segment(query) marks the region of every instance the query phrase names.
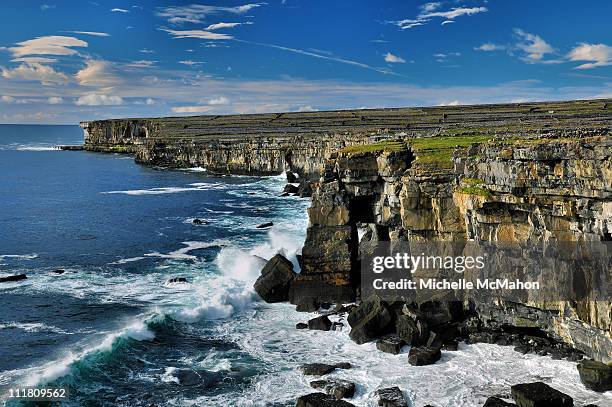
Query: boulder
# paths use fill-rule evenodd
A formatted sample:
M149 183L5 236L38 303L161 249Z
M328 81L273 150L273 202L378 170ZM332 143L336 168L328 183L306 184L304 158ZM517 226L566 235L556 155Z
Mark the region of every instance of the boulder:
M349 398L353 397L355 392L355 384L349 381L337 379L326 379L324 380L319 380L310 382L310 386L316 389L321 390L327 394L334 396L336 399Z
M295 194L299 193L299 187L292 184L288 184L284 187L283 191L284 193Z
M269 303L287 301L289 297L290 286L296 274L293 270L293 264L282 255L278 254L268 261L262 270L261 276L257 280L254 285L254 289L260 296L265 301Z
M408 407L408 403L399 387L395 386L393 387L385 388L376 390L376 393L378 397L378 405L384 407Z
M569 396L557 390L542 382L535 382L533 383L518 384L511 387L511 394L516 403L520 407L573 407L573 399Z
M505 401L497 397L489 397L486 401L483 407L517 407L517 405L512 403L505 402Z
M305 395L298 398L296 405L296 407L356 407L350 403L343 400L338 400L333 396L323 393L310 393L312 394Z
M324 364L326 363L311 363L309 364L305 364L300 367L304 375L310 375L321 376L329 373L333 371L338 368L341 369L350 369L351 367L350 363Z
M441 357L441 352L439 348L418 347L414 347L410 349L408 360L411 365L416 366L420 366L433 364L438 361Z
M332 323L326 315L324 315L309 320L308 323L308 329L313 330L317 330L328 331L332 328Z
M404 315L398 315L396 319L395 326L396 332L400 339L406 343L414 346L419 344L420 335L419 330L416 323L410 316Z
M442 346L442 350L451 351L457 351L458 349L458 341L454 340L453 340L446 343Z
M58 274L63 274L67 271L64 269L56 269L51 271L53 272L51 273Z
M308 324L306 323L297 323L296 325L296 329L308 329Z
M169 283L187 283L187 279L184 277L173 277L175 278L171 278L166 282Z
M208 221L197 218L196 218L192 220L192 224L197 225L205 225L209 223Z
M433 348L441 349L443 345L442 338L441 340L441 335L434 332L430 332L430 335L427 341L426 346L426 347Z
M339 322L333 322L331 328L331 330L336 331L342 331L344 324Z
M401 348L404 346L405 342L397 335L389 335L379 339L376 343L377 349L385 353L398 354L401 352Z
M582 360L577 366L581 381L588 389L598 392L604 392L612 390L612 366L593 360Z
M309 181L302 181L299 186L298 189L298 195L303 198L306 197L311 197L312 195L312 187Z
M9 282L19 281L27 279L27 278L26 274L15 274L17 275L13 275L2 277L0 277L0 283Z
M320 304L313 298L310 297L306 298L302 298L296 305L296 311L299 312L313 312L317 311L320 307Z
M352 329L349 335L352 340L359 344L365 343L391 332L393 319L391 314L384 302L377 298L370 300L364 301L361 305L351 311L347 320Z
M271 227L274 225L273 222L266 222L268 223L263 223L256 226L257 229L263 229Z
M287 170L286 173L287 182L290 183L294 183L298 182L298 178L296 175L296 174L289 170Z

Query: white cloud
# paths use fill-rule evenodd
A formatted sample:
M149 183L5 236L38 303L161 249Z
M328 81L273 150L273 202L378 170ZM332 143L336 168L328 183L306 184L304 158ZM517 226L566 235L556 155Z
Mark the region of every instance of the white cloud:
M139 60L137 61L133 61L130 63L125 65L126 67L133 68L150 68L154 67L157 62L158 61L146 60Z
M216 33L204 30L175 30L162 28L159 30L165 31L172 35L175 38L181 39L182 38L194 38L198 39L219 40L229 40L234 38L226 34Z
M30 55L73 55L78 52L71 47L87 47L88 43L77 38L64 36L44 36L29 40L17 43L18 46L9 48L9 50L13 55L15 57Z
M111 35L110 34L103 32L83 31L68 31L68 32L76 34L88 35L92 36L103 37L108 37Z
M56 6L57 5L42 4L40 7L41 11L45 11L50 9L54 9Z
M237 22L232 23L220 22L221 23L217 23L209 25L206 29L207 30L215 30L227 28L231 28L245 24L253 24L251 23L235 23Z
M5 103L15 103L15 101L16 101L14 97L6 95L4 95L0 97L0 102Z
M440 11L442 4L439 2L425 3L421 8L421 12L413 19L405 19L397 21L389 21L389 23L396 25L402 29L408 29L424 25L436 18L441 18L445 20L440 24L443 25L453 23L456 18L463 16L471 16L489 11L486 7L457 7L444 11Z
M582 43L570 51L568 58L572 61L585 61L589 62L576 67L573 69L591 69L597 67L612 65L612 47L602 44L594 44Z
M80 85L84 86L103 87L113 86L117 84L121 81L116 74L112 66L108 61L100 60L86 60L86 67L77 72L75 76Z
M297 111L300 112L314 112L319 110L315 108L310 105L306 105L298 107Z
M145 102L146 105L153 105L155 104L155 100L151 98L147 98Z
M518 49L523 51L526 55L521 58L526 62L531 63L546 63L551 61L544 60L545 55L554 53L554 48L538 35L528 33L520 29L515 29L514 32L520 41L515 45Z
M229 99L223 96L215 98L209 100L208 103L208 104L213 106L216 105L229 105L230 102Z
M52 105L61 104L63 103L63 98L61 97L50 97L47 99L47 103Z
M446 20L442 22L441 25L443 26L449 24L451 24L455 22L454 20Z
M140 49L139 51L140 53L149 54L154 54L155 52L154 50L150 50L145 48L146 49Z
M89 94L79 97L75 102L75 104L81 106L102 106L122 105L123 101L122 97L102 94Z
M53 58L41 57L19 57L21 58L16 58L11 60L11 62L22 62L30 64L35 63L43 64L48 63L53 63L57 62L57 59Z
M161 8L157 13L158 16L166 18L168 22L172 24L193 23L202 23L205 17L210 14L225 13L242 14L267 3L253 3L234 7L229 7L202 5L195 4L188 6L182 6Z
M495 44L490 42L486 42L488 43L484 43L478 47L476 47L473 49L479 51L490 52L500 50L504 50L506 47L502 45Z
M435 10L440 8L442 4L441 2L432 2L428 3L425 3L425 4L421 6L421 8L423 11L424 12L431 12Z
M214 108L211 106L179 106L177 107L173 107L171 110L176 113L204 113L208 112Z
M406 61L402 58L389 52L384 56L384 60L389 63L405 63Z
M448 20L452 20L458 17L466 15L468 16L480 13L486 12L489 10L485 7L473 7L469 8L463 7L459 7L446 11L426 11L419 16L420 18L425 19L436 17L440 17Z
M455 101L447 102L443 102L437 105L440 106L459 106L464 104L457 100L453 100Z
M124 9L120 8L115 8L111 9L111 12L125 13L129 13L129 10Z
M204 64L204 62L189 60L183 60L178 62L179 63L188 66L196 66L202 64Z
M68 77L63 73L54 70L52 67L37 63L24 63L13 69L6 69L2 68L2 77L9 79L13 79L29 81L38 81L44 85L63 84L68 82Z

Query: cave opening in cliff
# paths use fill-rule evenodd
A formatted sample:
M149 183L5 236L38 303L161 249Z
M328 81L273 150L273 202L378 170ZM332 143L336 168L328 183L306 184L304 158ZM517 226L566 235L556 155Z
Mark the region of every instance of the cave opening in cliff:
M375 197L373 196L359 196L351 199L349 210L350 215L352 223L375 223L375 215L373 209Z

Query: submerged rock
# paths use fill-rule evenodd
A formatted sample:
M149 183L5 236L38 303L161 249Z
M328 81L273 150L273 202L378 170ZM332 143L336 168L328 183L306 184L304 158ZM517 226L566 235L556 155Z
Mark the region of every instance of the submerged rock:
M285 174L286 174L287 182L290 183L294 183L298 182L298 178L296 175L296 174L289 170L287 170Z
M313 330L317 330L328 331L332 328L332 323L327 316L323 315L309 320L308 323L308 329Z
M390 312L384 302L377 298L370 300L364 301L361 305L351 311L347 319L352 329L349 335L352 340L359 344L365 343L377 338L390 332L393 320Z
M192 224L197 225L205 225L209 223L208 221L197 218L195 218L194 220L193 218Z
M376 392L379 398L378 405L384 407L408 407L408 403L399 387L395 386L393 387L385 388L377 390Z
M337 379L324 379L310 382L310 386L316 389L323 390L327 394L334 396L336 399L349 398L353 397L355 392L355 384L349 381Z
M273 222L266 222L268 223L263 223L256 226L257 229L263 229L271 227L274 225Z
M511 393L513 398L519 407L573 407L573 399L569 396L557 390L542 382L535 382L533 383L518 384L511 387Z
M298 398L296 405L296 407L356 407L350 403L343 400L338 400L334 397L330 395L323 393L310 393L312 394L305 395Z
M410 349L409 356L408 360L410 365L416 366L420 366L433 364L438 361L441 357L441 352L439 348L419 347L414 347Z
M27 278L26 274L15 274L17 275L13 275L2 277L0 277L0 283L9 282L19 281L27 279Z
M171 278L166 282L171 283L187 283L187 279L184 277L174 277L176 278Z
M308 329L308 324L306 323L297 323L296 325L296 329Z
M269 303L287 301L289 297L289 291L291 283L297 274L293 270L293 264L282 255L278 254L271 258L262 270L262 274L256 281L254 285L254 289L263 300Z
M590 360L585 360L580 362L577 366L581 381L588 389L598 392L604 392L612 390L612 366L610 366L601 362Z
M304 375L310 375L321 376L330 373L336 369L350 369L351 367L350 363L339 363L331 365L332 364L318 363L311 363L309 364L305 364L300 367Z
M291 194L295 194L299 193L299 187L292 184L288 184L284 187L283 192Z
M60 275L61 274L63 274L67 271L64 269L56 269L51 271L52 273Z

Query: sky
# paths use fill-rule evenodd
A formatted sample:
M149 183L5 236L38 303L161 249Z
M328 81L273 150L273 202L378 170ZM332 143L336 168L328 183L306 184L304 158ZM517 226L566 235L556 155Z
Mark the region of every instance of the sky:
M118 117L140 117L326 110L361 108L446 105L612 97L612 0L446 0L435 2L408 0L269 0L262 2L223 0L218 1L56 0L2 0L0 7L0 123L76 124L80 121Z

